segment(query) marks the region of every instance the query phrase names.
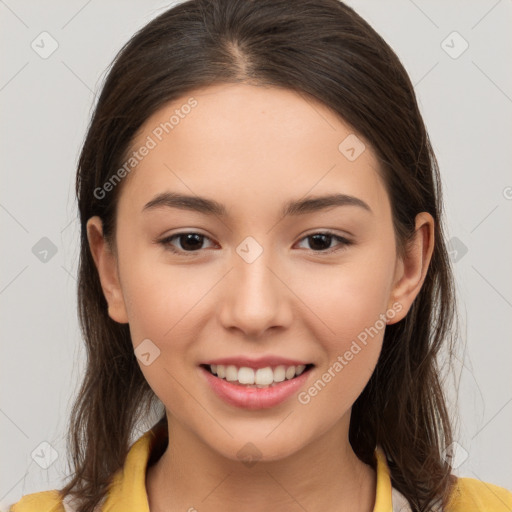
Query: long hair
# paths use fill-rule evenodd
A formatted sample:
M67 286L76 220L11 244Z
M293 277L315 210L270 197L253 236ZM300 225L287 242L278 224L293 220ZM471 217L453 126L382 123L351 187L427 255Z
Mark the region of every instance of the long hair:
M71 413L68 442L72 470L70 482L60 491L63 497L71 493L80 501L79 512L90 512L105 496L113 475L123 466L135 425L158 401L136 362L128 325L115 323L108 315L107 306L87 240L86 223L91 216L101 216L107 241L115 240L116 208L122 182L104 197L98 191L124 163L132 141L143 124L155 111L201 87L225 82L281 87L318 99L367 140L375 151L392 208L393 225L398 252L402 256L414 232L416 214L429 212L435 220L435 246L425 281L405 319L386 327L381 354L372 377L353 406L349 432L350 442L359 459L375 468L374 451L377 444L382 447L388 459L393 485L408 499L414 511L425 511L437 504L446 505L452 482L450 467L443 454L452 441L452 430L438 364L438 354L443 347L451 355L456 307L453 277L443 234L441 186L438 165L407 73L391 47L351 8L337 0L189 0L173 6L144 26L124 45L112 63L102 87L80 154L76 179L76 190L81 226L78 296L79 319L87 351L86 372Z

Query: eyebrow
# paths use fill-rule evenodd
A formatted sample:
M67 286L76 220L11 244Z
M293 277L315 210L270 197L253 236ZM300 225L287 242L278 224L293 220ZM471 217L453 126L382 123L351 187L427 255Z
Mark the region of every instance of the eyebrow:
M170 192L165 192L157 195L143 207L143 212L161 208L176 208L194 211L208 215L213 215L226 218L228 214L224 205L212 199L198 196L192 196ZM303 199L290 201L285 204L281 212L281 217L303 215L323 210L331 207L352 206L359 207L371 213L373 213L369 205L365 202L357 197L344 194L332 194L321 196L315 196Z

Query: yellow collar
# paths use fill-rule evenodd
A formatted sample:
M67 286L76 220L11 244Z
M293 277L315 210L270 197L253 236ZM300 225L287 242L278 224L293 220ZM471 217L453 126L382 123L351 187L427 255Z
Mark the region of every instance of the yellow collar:
M132 446L127 455L124 467L115 474L106 499L102 508L102 512L149 512L146 489L146 471L151 453L157 441L161 440L161 436L166 434L166 426L156 425L153 429L149 430L138 439ZM392 488L389 470L384 452L378 446L375 451L377 480L376 487L376 500L373 512L393 512L392 501Z

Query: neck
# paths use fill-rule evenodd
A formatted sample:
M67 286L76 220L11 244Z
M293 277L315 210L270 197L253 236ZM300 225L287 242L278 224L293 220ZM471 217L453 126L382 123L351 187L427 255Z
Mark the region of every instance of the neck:
M265 512L272 510L295 512L301 509L311 512L372 512L374 506L376 489L376 475L373 469L358 459L348 441L348 420L343 421L292 455L278 460L268 461L258 460L246 464L224 457L206 445L191 432L169 417L169 444L165 452L155 464L148 469L146 483L150 512L164 512L204 510L211 512L227 512L243 510L254 512Z

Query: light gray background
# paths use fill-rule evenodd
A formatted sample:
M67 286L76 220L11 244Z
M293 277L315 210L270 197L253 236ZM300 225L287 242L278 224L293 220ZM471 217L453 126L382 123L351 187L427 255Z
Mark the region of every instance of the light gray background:
M66 472L64 435L71 398L77 389L84 361L75 309L78 227L73 185L78 154L98 88L114 55L136 30L171 5L161 1L46 1L0 0L2 63L0 71L1 135L1 160L0 219L2 231L0 297L2 336L0 425L1 433L0 502L4 510L24 494L62 486ZM421 109L439 161L443 179L449 238L458 252L453 254L461 309L461 335L468 340L466 352L460 351L455 376L447 381L447 386L458 385L461 414L454 473L512 488L512 393L510 365L512 360L512 249L510 224L512 208L512 68L510 64L511 48L512 4L510 0L449 1L403 0L352 0L347 2L383 36L401 58L415 86ZM40 33L46 31L59 43L56 51L45 60L31 47L32 41L42 46ZM42 262L31 250L44 236L51 240L58 251ZM45 470L38 463L55 449L59 458ZM470 46L459 56L465 40Z

